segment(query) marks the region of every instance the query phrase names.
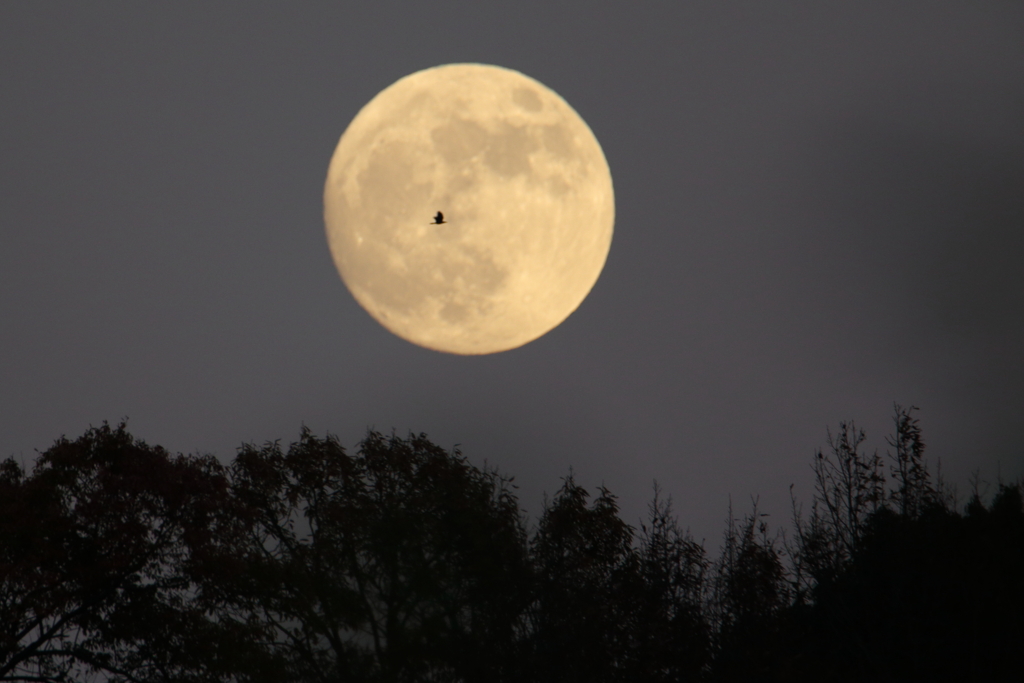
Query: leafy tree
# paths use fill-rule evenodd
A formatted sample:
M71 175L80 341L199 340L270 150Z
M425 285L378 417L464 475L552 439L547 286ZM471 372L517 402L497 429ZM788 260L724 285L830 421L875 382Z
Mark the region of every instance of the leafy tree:
M396 681L502 681L515 667L515 644L528 570L524 530L510 481L470 466L458 451L446 452L420 435L403 439L370 431L354 456L349 456L333 437L318 439L306 429L285 454L278 444L242 448L231 470L235 494L252 510L256 521L250 533L252 576L239 582L237 592L258 620L273 626L276 638L269 644L287 664L288 680L317 681L355 680Z
M228 481L214 458L175 456L130 437L123 423L114 428L105 423L72 442L62 437L39 458L30 476L11 458L0 465L0 681L53 681L84 680L96 674L117 681L207 681L240 664L236 656L255 631L243 625L224 625L208 615L218 606L218 596L204 590L209 574L218 570L237 527L228 496Z
M798 505L793 497L793 519L796 542L787 546L793 560L795 596L798 602L806 601L816 585L833 580L848 566L858 549L870 518L893 503L901 516L913 517L922 513L927 507L942 504L942 500L931 485L928 470L923 458L924 446L918 419L912 416L917 407L906 409L896 403L893 418L895 433L885 438L895 451L886 453L892 463L890 471L895 488L887 492L882 471L883 461L877 452L869 456L861 450L866 435L852 423L840 422L837 434L828 433L829 454L818 450L812 463L815 479L815 493L809 518L804 520Z
M738 525L730 507L722 553L714 569L712 604L715 616L717 644L712 672L714 680L771 680L775 666L780 615L789 604L790 593L786 570L782 560L782 550L770 532L765 513L759 513L756 498L751 511Z
M935 491L924 458L924 444L914 410L894 406L895 433L889 437L892 489L884 490L878 455L869 458L860 452L863 433L841 424L838 438L829 440L831 455L816 454L814 466L817 488L810 521L804 523L794 502L796 535L792 548L796 603L784 612L778 624L784 634L780 644L785 651L776 672L786 669L788 680L882 681L925 680L1019 680L1016 650L1024 631L1024 591L1019 577L1024 575L1024 519L1019 486L1002 487L991 508L986 508L976 490L963 515L956 511L954 499Z
M632 636L638 614L636 597L641 589L639 558L633 546L634 531L619 517L616 499L606 488L600 487L592 504L588 505L589 492L577 484L570 473L550 504L546 505L530 546L536 578L530 628L535 680L568 683L576 681L628 681L635 664Z
M938 503L936 492L930 482L929 473L923 458L925 446L922 437L918 419L912 416L917 407L906 409L896 404L894 410L895 434L887 438L888 443L896 450L888 455L892 461L891 473L896 485L891 497L898 507L900 515L913 518L919 515L928 507Z
M665 683L698 680L710 663L711 649L711 632L706 605L708 597L707 582L709 563L703 545L697 543L688 532L682 532L672 512L670 499L663 500L656 485L647 520L641 527L638 548L642 581L641 595L637 607L634 639L638 666L634 680Z
M882 473L882 461L877 452L869 457L860 450L866 438L864 431L857 429L855 423L840 422L836 435L828 432L829 455L817 450L811 465L815 476L815 491L810 518L805 522L793 497L793 518L797 543L787 547L793 560L795 599L799 602L805 601L816 582L831 580L844 569L857 549L869 516L885 505L885 479Z
M331 435L321 439L304 429L294 444L244 445L228 469L210 457L170 455L106 424L73 441L62 438L40 456L31 474L12 460L0 463L0 681L235 682L567 682L1017 680L1024 622L1024 508L1021 484L1002 485L989 506L976 488L962 514L952 498L931 484L915 409L896 406L888 490L878 454L864 453L864 432L845 422L814 457L815 493L807 520L793 498L795 533L791 543L771 531L757 504L739 520L730 511L721 555L714 563L678 522L657 488L639 533L620 518L616 497L602 486L594 498L569 475L528 535L510 479L473 467L459 452L441 449L421 434L400 438L370 431L351 455Z
M1019 577L1024 576L1024 514L1019 486L1003 487L989 509L976 500L967 515L933 504L912 517L884 507L870 519L858 550L842 574L819 586L813 609L805 614L799 633L806 680L865 681L942 680L971 681L1019 681L1019 647L1024 630L1024 591Z

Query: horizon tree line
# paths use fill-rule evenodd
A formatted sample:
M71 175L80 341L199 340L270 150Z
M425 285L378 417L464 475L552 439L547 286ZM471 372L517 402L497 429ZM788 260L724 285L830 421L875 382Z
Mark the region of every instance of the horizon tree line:
M636 529L621 519L615 494L601 486L591 493L568 475L533 525L522 512L512 477L471 465L457 449L445 450L418 433L402 438L370 430L351 454L331 434L321 439L304 427L296 443L244 444L228 466L211 456L173 454L131 436L124 423L93 428L73 441L63 437L39 456L30 472L11 458L0 464L0 681L239 682L579 682L1020 680L1019 648L1024 634L1024 524L1021 483L1002 484L987 504L977 483L963 509L951 488L928 472L916 409L895 406L887 457L864 451L865 433L844 422L812 459L816 488L808 510L793 496L792 530L772 530L756 505L738 519L730 507L721 550L715 558L679 524L668 498L655 486L647 517Z

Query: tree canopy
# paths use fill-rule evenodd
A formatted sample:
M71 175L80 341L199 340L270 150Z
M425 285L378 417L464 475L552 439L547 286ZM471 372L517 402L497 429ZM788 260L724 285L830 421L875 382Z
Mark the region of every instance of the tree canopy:
M721 550L714 558L679 525L669 500L656 486L647 518L634 527L621 518L616 497L603 486L591 494L570 473L533 523L521 511L512 478L474 466L457 450L445 450L418 433L402 437L370 431L350 454L333 436L317 437L304 428L294 444L243 445L228 466L209 456L178 456L131 436L125 424L93 428L74 440L61 437L27 470L11 458L0 464L0 681L277 682L726 681L1016 680L1024 622L1024 513L1020 484L1002 484L990 502L976 489L962 508L943 482L931 479L914 410L896 407L887 457L863 451L864 433L844 422L811 461L817 489L807 509L795 500L792 530L772 530L756 506L737 518L730 508Z

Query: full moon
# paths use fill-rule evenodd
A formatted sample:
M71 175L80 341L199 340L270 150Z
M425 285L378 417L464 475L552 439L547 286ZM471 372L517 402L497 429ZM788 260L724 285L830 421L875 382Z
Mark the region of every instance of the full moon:
M357 115L342 135L329 165L324 195L326 234L334 262L352 295L379 323L399 337L429 349L456 354L488 354L512 349L537 339L564 321L581 303L595 283L606 261L613 233L614 200L611 176L602 149L587 124L558 94L532 78L506 68L476 64L451 64L423 70L402 78L378 94Z

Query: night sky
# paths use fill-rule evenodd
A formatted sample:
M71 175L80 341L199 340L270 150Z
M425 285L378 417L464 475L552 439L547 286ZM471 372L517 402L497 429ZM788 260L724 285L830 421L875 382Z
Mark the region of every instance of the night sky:
M534 516L571 466L583 486L607 485L620 499L626 521L639 522L655 479L672 498L682 524L717 546L730 496L739 514L756 494L776 524L788 519L790 484L809 501L811 456L840 420L855 419L882 452L894 401L918 406L929 457L964 494L973 469L989 482L1024 475L1024 4L1017 2L712 2L318 3L0 3L0 456L30 460L59 436L127 417L132 434L173 451L214 453L228 462L241 442L294 441L303 423L352 447L368 429L426 432L433 441L516 476L523 504ZM607 157L616 190L616 229L606 267L588 298L560 327L522 348L491 356L461 357L425 350L391 335L358 306L336 273L324 236L322 194L327 165L342 132L361 107L389 84L416 70L451 62L482 62L519 70L560 93L591 126Z

